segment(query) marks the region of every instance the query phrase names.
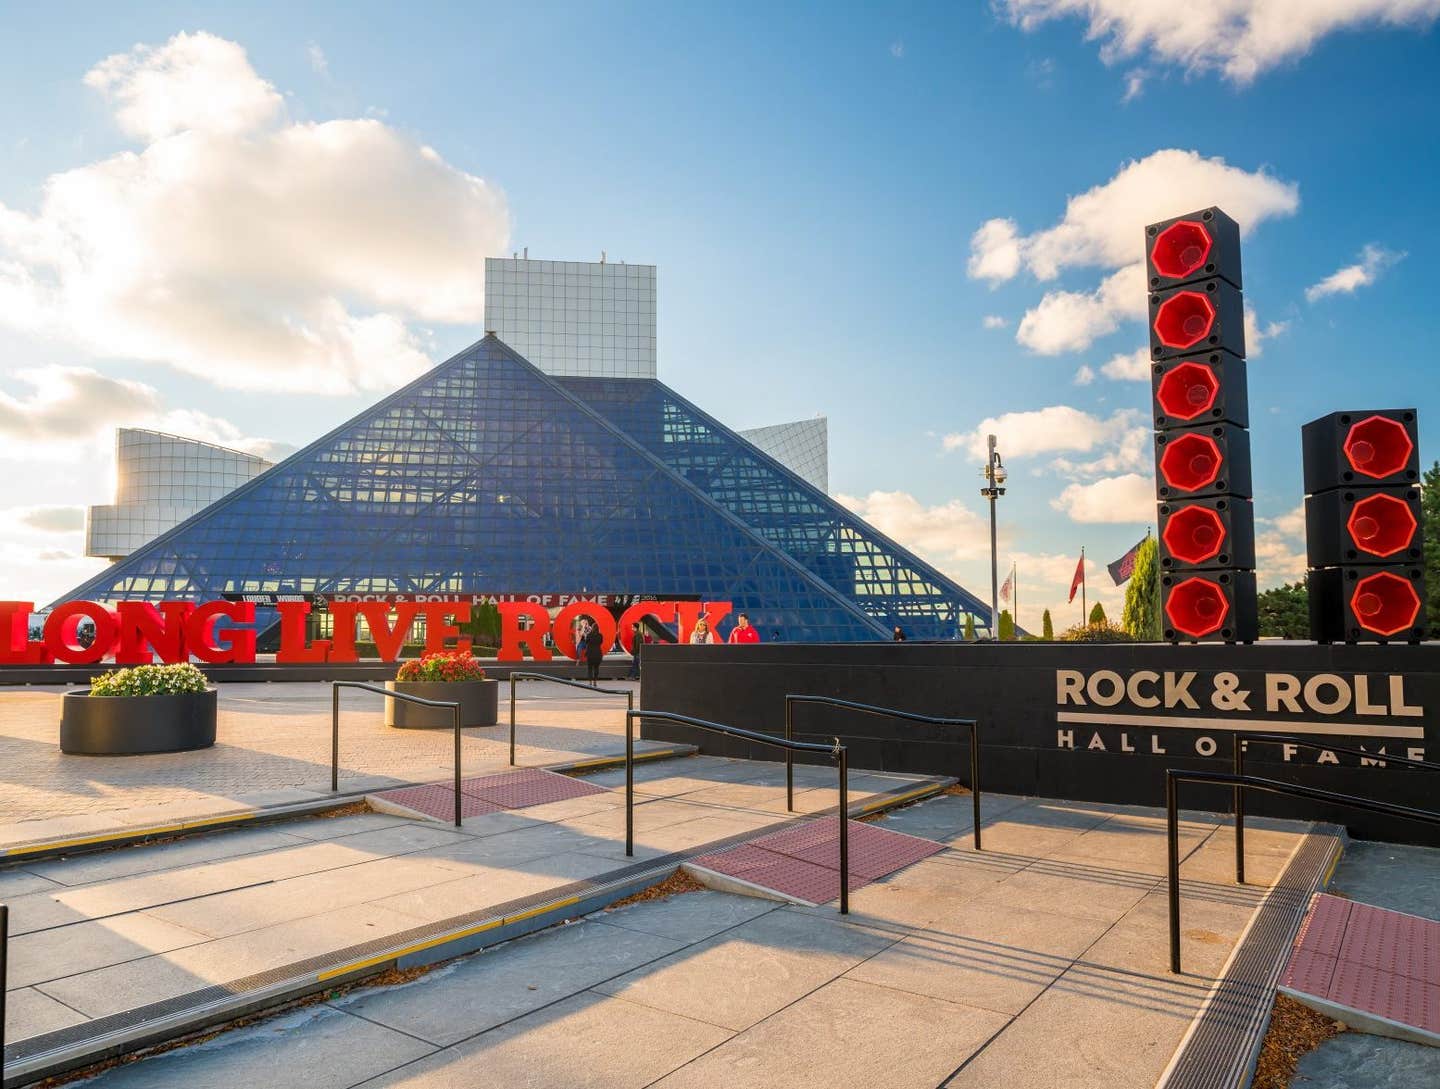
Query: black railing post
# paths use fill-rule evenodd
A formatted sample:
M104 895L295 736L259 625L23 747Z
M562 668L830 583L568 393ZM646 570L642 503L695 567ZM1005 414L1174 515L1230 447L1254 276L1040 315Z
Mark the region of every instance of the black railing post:
M981 851L981 799L979 773L980 775L980 748L978 734L978 722L972 721L970 728L970 761L973 822L973 844L976 851Z
M793 750L786 747L786 785L787 811L794 812ZM785 738L787 742L793 741L793 699L787 695L785 703Z
M340 690L338 685L332 685L332 766L331 789L332 793L338 793L339 747L339 722Z
M516 678L513 671L509 678L510 690L509 750L509 762L512 767L516 766Z
M626 712L626 745L625 752L626 774L626 853L627 857L633 856L634 823L633 818L633 799L634 791L633 768L633 725L635 714L632 710Z
M454 745L454 792L455 796L454 823L457 828L462 827L461 775L462 755L462 719L460 705L458 701L454 704L453 713Z
M840 861L840 914L849 914L849 858L848 835L848 753L844 746L840 746L838 736L836 742L839 766L839 806L840 832L839 839Z
M5 1049L6 991L8 976L8 906L0 903L0 1087L4 1084Z
M1173 770L1167 770L1166 780L1167 834L1167 862L1170 952L1171 972L1178 975L1181 970L1180 935L1180 902L1177 786Z
M1237 783L1233 788L1233 807L1235 830L1235 858L1236 884L1245 884L1244 845L1244 824L1245 820L1243 787ZM1243 758L1245 741L1237 734L1233 744L1233 774L1238 778L1243 776Z

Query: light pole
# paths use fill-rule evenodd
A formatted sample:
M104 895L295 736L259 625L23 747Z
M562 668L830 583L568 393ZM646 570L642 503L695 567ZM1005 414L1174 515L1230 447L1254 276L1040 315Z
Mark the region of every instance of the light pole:
M999 634L997 530L996 499L1005 494L1004 484L1008 476L996 447L996 435L987 435L987 462L980 472L986 483L981 490L981 496L989 501L990 527L991 579L992 583L990 634L992 641L998 641Z

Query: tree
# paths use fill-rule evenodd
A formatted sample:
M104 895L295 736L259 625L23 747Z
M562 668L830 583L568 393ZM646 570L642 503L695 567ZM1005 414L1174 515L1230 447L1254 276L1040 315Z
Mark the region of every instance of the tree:
M976 631L974 618L973 614L967 613L965 618L964 631L963 637L966 642L973 642L976 640Z
M1305 639L1309 637L1308 595L1303 581L1264 590L1257 597L1259 620L1259 634L1263 637L1294 639Z
M1090 610L1088 621L1089 626L1106 626L1107 620L1102 604L1097 601Z
M1122 616L1122 627L1137 641L1159 641L1162 637L1161 606L1158 562L1158 540L1148 536L1138 547L1130 580L1127 587Z
M1427 607L1426 611L1427 627L1435 631L1440 624L1440 461L1436 461L1423 475L1421 504L1423 521L1423 563L1426 579Z
M1014 641L1016 636L1014 619L1009 610L1001 610L998 623L1000 641Z
M1054 628L1050 612L1047 608L1043 613L1042 618L1042 638L1046 640L1054 640Z

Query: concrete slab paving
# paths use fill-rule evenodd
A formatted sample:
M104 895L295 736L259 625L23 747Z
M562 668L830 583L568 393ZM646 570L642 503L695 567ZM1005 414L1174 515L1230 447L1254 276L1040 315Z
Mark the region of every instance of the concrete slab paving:
M141 914L132 914L102 921L86 922L18 936L9 942L8 988L19 988L84 974L109 966L137 960L203 942L206 938L198 932Z
M781 907L644 968L598 986L598 991L735 1030L749 1027L893 943L892 938ZM725 987L715 987L716 980L727 980Z
M960 1062L1005 1025L1007 1017L993 1012L863 983L847 977L828 983L749 1030L660 1080L656 1089L726 1089L742 1085L750 1089L833 1089L838 1086L885 1086L900 1089L928 1089L939 1084Z
M609 925L658 935L680 941L698 941L732 928L775 909L776 903L755 898L730 895L712 891L702 891L656 901L642 902L603 912L599 918Z
M433 1045L324 1005L291 1013L266 1024L264 1032L228 1034L201 1045L173 1051L136 1064L114 1068L83 1084L105 1089L237 1089L242 1086L304 1086L308 1089L347 1089L360 1081L393 1069L434 1051Z
M403 1068L365 1083L365 1089L556 1089L641 1089L677 1066L721 1043L729 1034L722 1029L666 1012L589 993L569 998L474 1039L419 1060Z
M338 1008L438 1045L448 1045L473 1036L668 955L683 946L681 941L636 930L609 926L603 921L592 920L553 930L486 951L444 969L412 986L365 992L336 1004Z
M7 1039L20 1039L64 1028L85 1021L85 1016L33 987L24 987L6 992L5 1030Z

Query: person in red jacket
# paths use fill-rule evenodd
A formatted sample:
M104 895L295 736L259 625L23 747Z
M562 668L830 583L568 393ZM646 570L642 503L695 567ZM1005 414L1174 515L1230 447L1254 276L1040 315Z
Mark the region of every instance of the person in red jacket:
M737 617L737 624L730 634L728 642L732 644L752 644L760 642L759 631L750 625L748 615L740 612Z

